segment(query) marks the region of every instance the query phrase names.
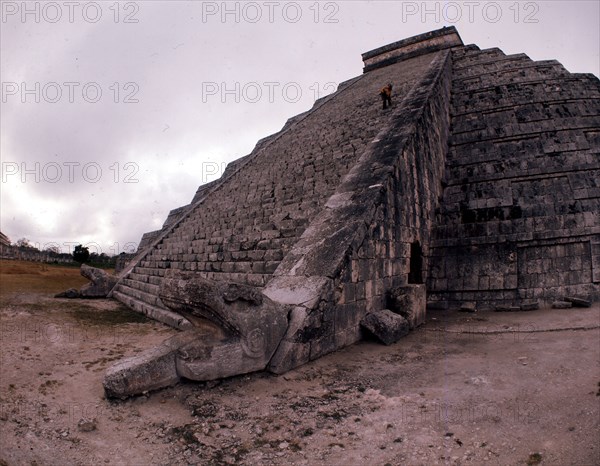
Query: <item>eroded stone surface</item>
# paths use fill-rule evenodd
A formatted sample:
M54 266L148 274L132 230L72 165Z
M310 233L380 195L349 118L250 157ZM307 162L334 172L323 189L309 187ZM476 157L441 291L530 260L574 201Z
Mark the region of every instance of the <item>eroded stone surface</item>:
M539 309L539 302L535 301L531 302L525 302L521 304L520 309L520 310L525 311L530 311Z
M552 304L552 308L557 309L569 309L573 307L573 305L571 302L563 301L554 301Z
M403 316L409 323L411 330L424 323L426 318L426 298L425 285L417 284L411 285L404 285L393 289L390 293L390 310Z
M188 330L167 340L158 346L147 350L135 356L123 359L109 368L106 373L103 382L105 393L109 397L123 398L175 384L180 378L176 368L176 358L179 347L202 338L202 333L192 330Z
M575 307L591 307L592 304L590 300L580 297L570 296L564 297L564 301L569 302Z
M361 325L370 333L382 342L387 345L393 344L401 338L409 333L410 329L409 322L402 316L386 309L378 312L368 314L361 322Z
M118 277L112 275L101 269L82 264L80 270L81 275L91 281L79 290L73 288L69 289L64 292L56 294L55 297L60 298L68 298L72 299L83 298L105 298L117 283Z
M174 272L162 281L159 297L167 307L185 317L193 324L193 328L171 338L158 347L119 362L108 370L104 383L106 394L111 397L124 397L174 384L182 377L193 380L207 381L265 369L288 327L287 307L273 302L257 289L244 284L215 282L192 272Z
M80 270L81 275L90 280L90 283L83 286L80 290L81 297L86 298L105 298L117 282L117 277L112 275L101 269L92 267L82 263Z

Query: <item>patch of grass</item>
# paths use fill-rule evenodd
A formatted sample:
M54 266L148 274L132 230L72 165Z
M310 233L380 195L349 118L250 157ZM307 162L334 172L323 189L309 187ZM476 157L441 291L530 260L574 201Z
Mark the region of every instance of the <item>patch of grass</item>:
M128 308L120 303L111 309L99 309L91 304L88 304L88 300L77 299L75 300L63 300L65 301L43 300L40 302L18 304L19 308L38 315L52 312L58 309L67 313L67 315L80 324L88 326L116 326L121 324L134 323L146 323L152 321L144 315Z
M192 411L192 415L197 416L204 418L214 418L217 414L219 410L217 405L211 401L205 401L193 400L190 404Z
M130 323L146 323L151 321L146 316L130 309L124 306L120 306L116 309L112 310L98 310L88 306L83 306L79 305L79 308L68 311L70 316L82 324L86 325L113 326Z
M269 444L269 441L263 438L255 438L253 441L253 443L256 448L260 448L266 445L267 444Z
M303 449L298 441L292 441L289 443L289 447L291 451L296 452L300 451Z
M0 294L4 295L9 293L20 292L45 293L50 293L54 294L65 290L69 288L79 288L89 282L88 280L80 275L79 268L70 266L54 265L42 263L2 259L0 262Z
M540 464L542 460L542 456L541 454L536 452L537 453L530 454L526 464L529 466L534 466Z
M48 391L49 390L56 386L64 384L62 382L55 380L47 380L47 381L41 384L38 389L39 392L44 395L47 395Z
M314 433L313 429L311 428L307 428L300 434L304 437L307 437L313 435Z
M339 422L346 418L349 415L344 410L340 409L336 410L334 410L330 412L319 412L318 415L323 417L332 419L337 422Z
M199 440L196 438L195 433L196 426L193 424L185 424L185 425L172 428L170 434L177 439L180 439L188 445L196 444L200 444Z

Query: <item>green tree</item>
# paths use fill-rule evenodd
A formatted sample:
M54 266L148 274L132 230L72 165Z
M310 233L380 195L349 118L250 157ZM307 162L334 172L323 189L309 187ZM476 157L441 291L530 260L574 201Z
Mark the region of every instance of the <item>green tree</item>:
M22 248L32 248L32 246L28 238L22 237L24 238L21 238L15 243L17 247Z
M60 248L58 245L54 244L47 247L43 250L46 252L52 253L57 255L60 254Z
M82 263L80 264L87 263L89 260L90 254L88 248L83 246L81 244L76 246L75 247L73 253L73 259L77 262Z

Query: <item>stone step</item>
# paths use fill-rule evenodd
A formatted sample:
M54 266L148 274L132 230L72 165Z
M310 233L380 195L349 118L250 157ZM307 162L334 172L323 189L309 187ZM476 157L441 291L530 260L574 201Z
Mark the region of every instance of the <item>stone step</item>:
M526 57L521 58L509 56L503 59L492 62L473 63L468 66L463 67L460 71L453 75L453 84L462 81L471 81L477 78L482 82L489 82L492 80L505 79L505 76L515 73L523 77L542 75L549 79L555 78L576 77L568 72L561 63L555 60L548 60L534 61Z
M147 282L149 282L149 276L145 274L142 274L132 272L128 274L127 278L133 280L146 283Z
M484 49L478 50L473 49L469 50L464 53L454 54L453 59L456 55L456 60L453 60L455 66L462 62L468 62L471 60L491 60L496 59L499 57L505 57L506 55L501 49L497 48L492 48L488 49Z
M136 273L145 275L150 276L154 276L163 277L165 274L165 269L147 267L143 267L139 265L132 270Z
M256 261L252 262L217 262L213 264L221 270L216 269L204 271L194 268L195 263L183 264L187 267L184 270L201 272L205 277L220 281L228 281L242 283L261 288L265 286L280 263L280 261ZM117 288L122 294L128 294L137 299L151 303L155 303L158 295L159 286L164 277L153 275L144 275L141 275L147 278L147 282L135 280L128 278L123 278ZM119 290L120 285L123 285L123 289Z
M121 283L126 286L154 295L158 296L159 287L160 286L128 278L124 278Z
M468 63L462 64L458 59L452 79L454 81L466 79L470 79L474 77L480 77L487 74L516 69L522 69L533 61L528 56L523 54L506 56L491 60L487 59L483 60L471 59Z
M151 305L135 298L130 295L120 291L113 292L113 297L130 308L147 316L179 330L186 330L193 327L191 323L181 315L161 307Z
M578 117L568 117L560 119L538 121L523 123L507 123L503 126L498 124L496 127L487 127L483 129L452 134L449 143L451 146L465 144L479 143L486 140L490 145L495 141L507 138L524 137L534 134L539 135L539 133L555 131L583 129L600 126L600 117L590 116L580 116ZM480 118L485 118L481 114ZM569 150L575 150L574 146L573 148Z
M157 294L154 295L126 285L122 282L118 284L115 291L120 293L131 297L136 299L136 300L144 302L152 306L158 307L162 307L162 304Z
M457 80L454 84L455 93L452 98L452 102L459 101L466 93L470 98L474 93L479 98L488 96L497 98L495 99L496 106L503 106L503 100L512 101L516 100L522 103L523 99L519 100L520 93L515 91L514 86L522 86L522 89L527 91L529 95L533 94L530 89L539 88L539 94L538 101L542 101L543 92L551 92L549 88L552 82L560 81L555 76L551 76L539 70L531 71L524 75L518 69L503 73L499 76L493 79L494 86L489 86L489 83L492 78L477 78L461 80ZM498 96L498 90L503 91L503 95ZM510 92L507 92L507 87L511 88Z

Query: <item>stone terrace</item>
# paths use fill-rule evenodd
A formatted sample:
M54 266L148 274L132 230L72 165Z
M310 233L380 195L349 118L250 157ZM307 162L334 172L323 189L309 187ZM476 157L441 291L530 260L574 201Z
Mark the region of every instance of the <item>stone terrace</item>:
M598 262L600 234L600 85L595 75L569 74L557 61L532 61L525 54L506 55L498 49L479 50L475 45L453 49L453 72L451 132L446 168L447 173L440 220L435 231L428 287L430 298L452 308L467 300L488 307L518 307L525 300L551 301L569 293L593 296L598 294Z

